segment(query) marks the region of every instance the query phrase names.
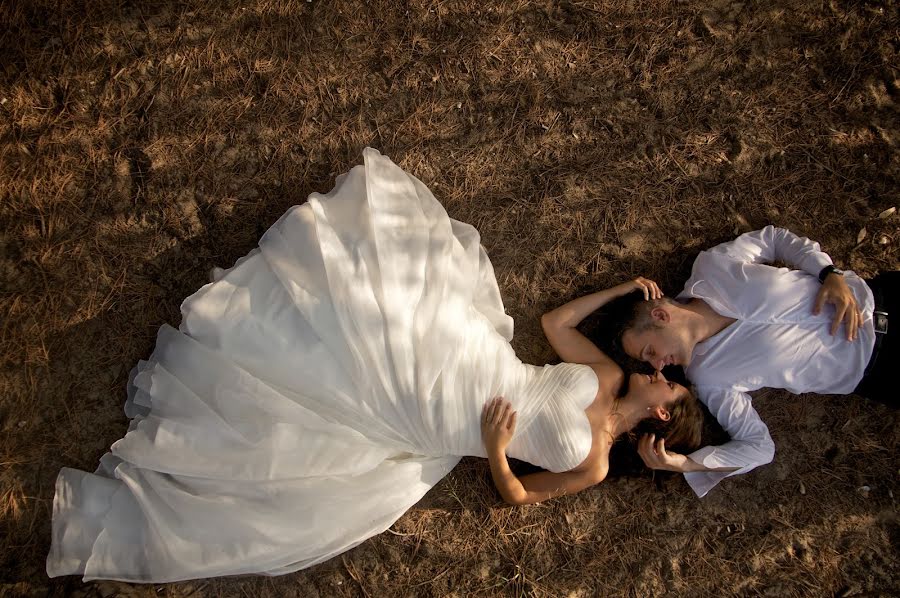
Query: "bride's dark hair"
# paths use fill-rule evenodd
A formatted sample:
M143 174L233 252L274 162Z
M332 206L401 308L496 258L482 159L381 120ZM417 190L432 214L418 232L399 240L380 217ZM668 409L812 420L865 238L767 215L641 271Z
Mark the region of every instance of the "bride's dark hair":
M698 400L690 389L685 388L681 395L668 408L671 417L665 421L655 418L647 418L638 423L628 434L634 442L645 434L655 434L657 438L665 438L666 449L684 454L692 452L700 447L704 420L704 416Z
M610 459L610 476L628 476L645 474L648 470L637 452L637 442L645 434L652 433L659 437L665 438L666 449L683 454L689 454L701 446L706 430L707 418L703 408L692 391L687 389L669 408L671 416L667 422L652 418L646 418L631 430L618 438L611 448ZM655 472L658 485L668 477L668 472Z

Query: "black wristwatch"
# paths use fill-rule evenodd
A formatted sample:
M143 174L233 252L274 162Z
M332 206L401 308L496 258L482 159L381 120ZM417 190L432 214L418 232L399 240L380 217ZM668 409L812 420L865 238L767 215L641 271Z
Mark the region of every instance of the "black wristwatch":
M833 273L840 276L844 276L844 271L837 268L833 265L828 265L821 270L818 276L819 281L824 284L826 278L829 274Z

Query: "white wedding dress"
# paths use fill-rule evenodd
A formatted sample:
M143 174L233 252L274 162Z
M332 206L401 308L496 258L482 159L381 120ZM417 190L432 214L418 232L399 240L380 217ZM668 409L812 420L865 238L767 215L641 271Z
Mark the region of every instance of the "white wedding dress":
M335 189L290 209L265 233L257 248L183 302L180 329L162 326L153 355L133 370L125 409L132 422L126 435L111 446L95 474L64 468L57 478L48 574L142 582L159 582L248 573L283 574L322 562L387 529L466 455L484 456L479 423L482 404L495 395L505 395L518 411L518 429L507 453L552 471L566 471L582 463L591 448L591 430L584 411L597 394L598 382L590 367L570 364L538 367L521 364L510 345L514 323L505 313L490 261L473 226L452 220L423 184L373 149L364 150L364 164L337 179Z

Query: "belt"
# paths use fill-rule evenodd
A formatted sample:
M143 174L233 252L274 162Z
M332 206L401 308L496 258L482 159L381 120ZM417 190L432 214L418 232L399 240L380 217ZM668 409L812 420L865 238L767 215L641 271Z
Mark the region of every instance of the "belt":
M880 349L887 334L889 321L881 287L876 286L870 287L873 293L875 308L873 315L873 322L875 334L875 340L871 357L863 376L864 379L874 369Z

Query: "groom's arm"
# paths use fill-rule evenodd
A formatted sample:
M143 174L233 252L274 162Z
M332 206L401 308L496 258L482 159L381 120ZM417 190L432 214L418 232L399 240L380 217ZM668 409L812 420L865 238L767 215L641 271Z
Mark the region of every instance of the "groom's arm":
M723 254L741 261L757 264L767 264L777 261L781 261L818 279L826 267L834 265L829 255L821 250L818 243L805 237L801 237L786 229L769 225L762 229L744 234L732 241L721 244L710 249L708 253ZM813 314L818 314L826 303L834 305L835 313L832 321L831 334L836 334L842 322L846 324L846 335L848 340L855 340L858 327L862 324L862 318L856 298L842 275L831 273L826 275L812 308Z
M639 443L639 454L649 468L685 473L685 479L699 497L703 496L723 479L730 476L745 473L761 465L771 462L775 449L767 428L753 408L748 394L731 389L697 388L699 396L732 439L723 445L703 447L687 456L666 451L662 440L657 441L651 436L645 436Z
M797 269L802 270L815 277L827 266L833 265L830 256L821 250L818 243L805 237L801 237L786 229L769 225L762 229L742 234L732 241L720 244L710 249L711 253L722 253L743 261L760 264L769 264L775 261L781 261Z
M703 496L722 480L733 475L743 474L772 461L775 453L775 446L767 427L752 406L751 397L746 393L729 388L701 387L696 389L699 397L732 440L722 445L704 447L688 455L691 460L709 469L719 471L685 472L685 479L699 497ZM726 467L730 471L721 471Z
M731 467L715 468L708 467L694 460L689 456L666 450L664 437L657 439L655 434L645 434L638 442L638 452L644 463L650 469L683 473L698 472L721 471L731 472L737 469Z

